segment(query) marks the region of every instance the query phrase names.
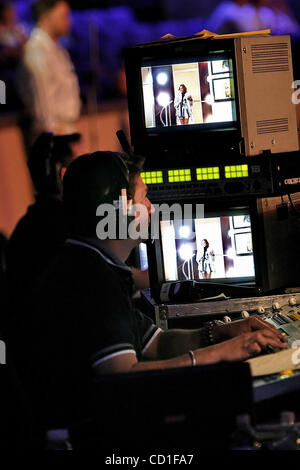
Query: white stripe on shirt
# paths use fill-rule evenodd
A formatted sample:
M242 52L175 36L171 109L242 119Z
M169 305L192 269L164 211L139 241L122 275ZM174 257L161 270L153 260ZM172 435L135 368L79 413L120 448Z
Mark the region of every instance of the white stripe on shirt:
M115 357L123 354L127 354L130 353L135 355L136 357L136 353L134 350L130 349L126 350L124 350L113 353L100 359L95 361L92 365L92 367L95 367L104 362Z

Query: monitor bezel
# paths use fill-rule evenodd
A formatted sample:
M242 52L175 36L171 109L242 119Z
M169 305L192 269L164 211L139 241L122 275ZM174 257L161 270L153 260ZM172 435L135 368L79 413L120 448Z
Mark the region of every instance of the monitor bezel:
M251 227L255 276L245 277L224 278L202 279L201 282L208 283L223 283L229 285L236 285L262 288L264 283L263 274L263 267L265 263L265 257L261 242L259 235L261 231L258 217L256 201L252 201L218 202L216 207L216 202L202 201L195 201L194 206L198 203L204 203L204 218L211 217L219 217L223 215L241 215L250 214ZM160 232L160 238L152 241L147 245L147 250L149 271L150 287L152 297L159 302L161 285L166 282L185 282L183 281L168 281L165 279L163 253L161 237ZM185 201L175 201L183 205Z
M220 141L234 144L242 140L240 120L239 92L238 87L237 68L234 43L233 39L219 40L205 40L193 37L156 43L144 44L126 50L125 57L125 62L131 142L136 152L142 153L171 151L180 147L185 148L189 146L191 152L199 146L199 139L201 143L200 147L218 145ZM183 63L190 61L213 60L232 59L234 89L235 95L236 121L220 123L194 124L187 126L171 126L167 128L146 128L145 120L141 66L152 65Z

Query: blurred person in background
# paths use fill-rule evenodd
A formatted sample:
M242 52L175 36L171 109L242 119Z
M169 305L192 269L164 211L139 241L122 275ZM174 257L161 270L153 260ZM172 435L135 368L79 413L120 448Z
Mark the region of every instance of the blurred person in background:
M1 59L5 58L10 59L15 59L20 57L23 52L24 46L27 40L27 36L24 28L18 21L17 14L11 2L6 0L0 2L0 37Z
M300 37L300 27L293 13L289 7L286 0L258 0L259 14L264 28L270 28L272 34L276 35L285 34L290 34L294 36L299 39Z
M286 0L225 0L217 6L211 15L208 21L208 28L219 34L226 34L267 29L271 29L271 33L276 35L283 34L290 34L299 37L299 26L292 12L288 6Z
M15 80L16 68L23 53L25 44L27 40L25 29L18 20L17 14L11 2L7 0L2 0L0 3L0 77L6 84L6 93L7 97L5 110L9 110L16 109L21 107L21 103L17 95L17 90Z
M27 126L25 130L25 143L29 146L41 132L52 132L57 135L77 133L77 126L81 108L80 91L77 77L68 52L58 44L59 39L69 33L71 24L70 15L70 8L67 2L63 0L39 0L32 4L35 26L26 45L18 78L20 93L25 106L28 119Z
M17 225L8 242L6 259L7 263L7 277L9 289L13 303L18 302L24 304L26 297L30 295L33 285L42 273L65 240L66 234L65 219L62 204L62 182L66 169L76 156L76 147L80 140L80 134L75 134L60 136L56 136L50 133L43 133L37 140L31 150L29 157L28 164L32 180L36 190L36 202L29 207L27 212Z
M218 5L212 13L208 21L208 29L219 34L228 34L240 32L252 31L264 29L264 27L259 14L258 7L258 0L225 0Z

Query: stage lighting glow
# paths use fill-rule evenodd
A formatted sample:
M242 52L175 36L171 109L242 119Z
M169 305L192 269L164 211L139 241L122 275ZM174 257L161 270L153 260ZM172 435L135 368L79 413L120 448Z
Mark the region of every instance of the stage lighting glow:
M190 260L193 256L193 248L192 244L186 243L185 243L181 245L178 251L179 255L182 260L186 261Z
M235 256L234 250L231 248L227 250L226 255L228 258L233 259Z
M190 227L184 225L179 228L179 234L181 238L188 238L191 232Z
M213 96L211 94L207 94L204 100L207 104L213 104L214 102Z
M168 75L164 72L160 72L157 76L156 79L158 83L158 84L163 85L165 85L167 83L168 79Z
M165 92L160 92L157 97L157 102L158 102L160 106L164 107L168 105L170 102L170 97L169 93Z

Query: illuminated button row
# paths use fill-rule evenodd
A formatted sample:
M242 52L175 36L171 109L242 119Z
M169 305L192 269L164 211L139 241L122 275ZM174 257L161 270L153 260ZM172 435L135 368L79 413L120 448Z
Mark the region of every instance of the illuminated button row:
M188 182L192 181L192 169L177 169L175 170L168 170L168 174L167 178L169 183ZM220 167L204 167L202 168L196 168L196 177L197 181L218 180L220 179ZM242 165L235 165L225 166L225 179L233 178L248 177L249 173L247 163ZM142 172L141 176L144 182L149 185L152 184L159 184L164 183L163 171L148 171L146 172Z
M225 166L225 178L231 178L248 177L249 172L248 171L248 165L246 164L242 165L237 165Z
M147 172L143 172L141 173L141 177L143 180L145 184L154 184L163 183L163 172L161 171L151 171Z
M170 183L177 182L187 182L191 181L191 169L181 169L177 170L168 170L168 180Z
M220 174L219 167L210 167L206 168L197 168L196 171L196 176L198 181L207 180L213 180L220 179Z

